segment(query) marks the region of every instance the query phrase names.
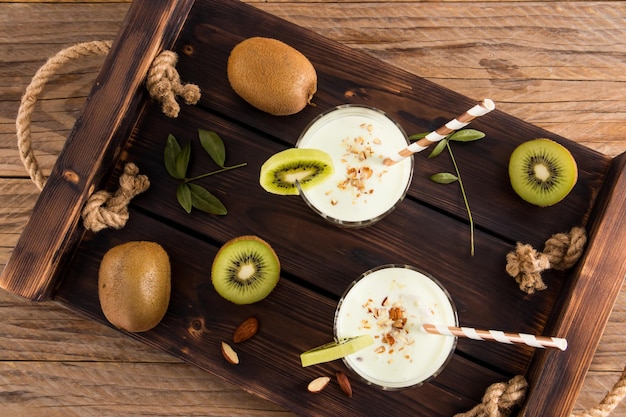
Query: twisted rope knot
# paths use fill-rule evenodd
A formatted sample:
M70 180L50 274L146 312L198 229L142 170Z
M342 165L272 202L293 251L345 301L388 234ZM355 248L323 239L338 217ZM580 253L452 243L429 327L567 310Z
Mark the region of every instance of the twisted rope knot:
M481 402L468 412L457 414L453 417L507 417L515 406L521 405L525 398L528 384L523 375L517 375L511 379L508 383L496 383L487 388ZM601 402L595 406L579 413L572 413L570 417L608 417L626 396L626 366L619 379L609 391Z
M526 394L528 384L523 376L517 375L507 382L495 383L488 387L482 399L482 402L469 411L464 413L456 414L455 417L504 417L508 416L514 407L522 403Z
M575 264L582 254L585 245L587 241L587 237L584 229L580 227L573 227L569 234L563 233L556 234L546 241L543 252L548 258L552 268L558 270L565 270L570 268Z
M146 83L146 87L151 97L159 101L161 105L163 113L172 118L176 118L180 110L180 106L176 100L177 96L181 97L186 104L196 104L200 98L200 90L198 86L193 84L182 84L178 73L175 68L178 58L177 54L171 51L162 51L154 60L148 72Z
M96 232L108 227L119 229L124 227L129 217L128 206L132 198L148 189L150 184L148 177L144 175L138 175L139 170L135 164L131 163L127 163L124 169L124 173L120 176L119 180L120 188L113 194L103 190L95 193L91 195L82 211L83 223L86 229Z
M569 233L561 233L555 234L545 242L544 252L539 252L530 245L517 243L515 251L508 253L506 257L506 272L515 279L521 290L529 294L547 288L541 276L542 271L549 269L563 270L571 268L578 260L582 254L587 240L585 230L580 227L573 227Z

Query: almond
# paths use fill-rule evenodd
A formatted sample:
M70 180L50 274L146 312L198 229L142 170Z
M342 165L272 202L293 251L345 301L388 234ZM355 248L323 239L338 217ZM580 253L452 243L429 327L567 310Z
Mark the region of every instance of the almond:
M257 332L259 328L259 324L258 320L254 317L250 317L241 323L236 329L233 335L233 339L234 343L240 343L245 341L249 339L254 336Z
M322 391L329 383L331 379L330 377L326 376L316 378L309 383L307 388L310 392L314 393L318 393Z
M342 391L350 398L352 397L352 390L351 385L348 378L346 374L340 371L336 371L336 377L339 385Z
M222 342L221 345L221 350L224 357L229 363L233 364L237 364L239 363L239 359L237 353L233 350L231 346L224 342Z

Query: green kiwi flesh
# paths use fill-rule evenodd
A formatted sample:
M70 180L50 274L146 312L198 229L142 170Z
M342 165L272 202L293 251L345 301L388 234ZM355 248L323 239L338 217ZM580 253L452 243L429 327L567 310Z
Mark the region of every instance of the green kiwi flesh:
M550 139L538 138L523 143L516 148L511 155L509 163L509 175L512 187L521 198L530 203L542 207L550 206L559 202L568 195L578 180L578 173L576 161L569 151L562 145Z
M305 190L315 186L323 182L334 172L334 168L332 160L329 154L321 150L304 148L290 148L272 155L262 166L260 172L260 184L267 191L274 194L285 195L298 195L299 191L295 181L297 181L301 189Z
M236 304L250 304L260 301L269 295L278 283L280 276L280 265L278 257L270 245L262 239L256 236L240 236L227 242L220 248L213 261L211 272L211 279L215 289L222 297Z

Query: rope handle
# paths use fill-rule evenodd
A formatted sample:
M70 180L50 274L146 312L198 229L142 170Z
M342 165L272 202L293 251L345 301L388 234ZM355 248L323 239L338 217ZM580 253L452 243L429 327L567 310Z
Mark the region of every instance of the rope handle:
M108 40L80 43L62 50L48 60L35 74L22 97L16 120L18 150L22 161L31 179L39 190L43 189L46 181L38 163L31 145L31 126L32 116L36 102L47 82L56 71L72 60L93 55L105 55L109 52L112 42Z
M60 51L50 58L37 71L23 94L16 119L17 144L21 160L32 181L40 191L44 188L46 181L32 147L31 125L33 112L38 98L50 78L62 67L73 60L89 56L103 56L108 54L112 45L112 40L99 40L75 44ZM91 195L82 213L83 223L87 229L96 232L108 227L118 229L124 226L128 218L128 204L134 196L146 190L149 186L149 181L146 176L138 175L138 169L134 164L128 163L120 179L120 188L114 193L100 191ZM154 59L149 69L146 79L146 87L151 97L161 103L162 112L168 117L176 118L181 110L175 97L181 97L186 104L196 104L200 98L200 88L193 84L182 84L178 73L175 68L178 58L175 52L164 50Z

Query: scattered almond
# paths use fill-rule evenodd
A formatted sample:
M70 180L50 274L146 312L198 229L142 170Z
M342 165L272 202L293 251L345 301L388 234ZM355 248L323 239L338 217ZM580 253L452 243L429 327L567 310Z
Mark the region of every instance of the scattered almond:
M397 307L393 307L389 309L389 318L393 320L396 320L401 319L404 317L404 313L401 308Z
M254 336L257 332L259 328L259 324L258 320L254 317L250 317L241 323L237 328L234 333L233 338L234 343L240 343L245 341L249 339Z
M330 377L326 376L316 378L309 383L307 388L310 392L314 393L318 393L322 391L329 383L331 379Z
M233 364L237 364L239 363L239 359L237 353L233 350L231 346L224 342L222 342L221 346L221 350L224 357L229 363Z
M348 378L346 374L340 371L336 371L336 377L339 385L342 391L350 398L352 397L352 390L351 385Z

